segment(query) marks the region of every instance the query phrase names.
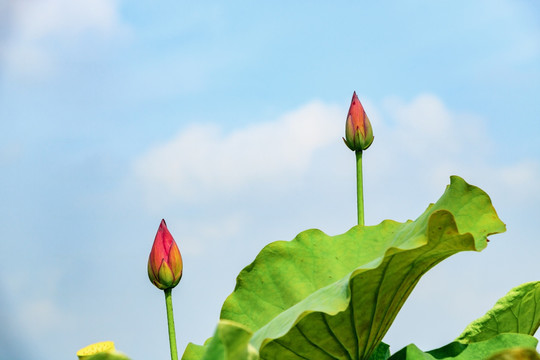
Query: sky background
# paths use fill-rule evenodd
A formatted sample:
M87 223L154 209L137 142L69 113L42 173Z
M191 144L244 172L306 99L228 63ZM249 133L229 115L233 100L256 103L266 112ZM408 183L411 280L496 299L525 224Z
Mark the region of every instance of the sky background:
M538 226L540 195L540 2L533 0L388 1L383 4L368 1L222 2L79 0L0 0L0 360L74 360L76 350L93 342L111 340L134 359L167 359L169 355L163 294L151 285L146 275L147 258L161 218L165 218L184 258L184 277L173 293L180 354L188 342L201 343L213 333L224 298L233 290L236 276L269 241L289 240L305 229L318 228L333 236L347 231L356 221L354 156L341 140L352 93L356 90L374 127L375 141L364 157L366 224L375 225L387 218L402 221L418 217L430 202L438 200L453 173L488 192L508 232L493 237L483 253L460 253L437 266L421 280L385 338L393 353L412 341L425 351L445 344L457 337L469 322L484 314L505 292L522 283L540 279Z

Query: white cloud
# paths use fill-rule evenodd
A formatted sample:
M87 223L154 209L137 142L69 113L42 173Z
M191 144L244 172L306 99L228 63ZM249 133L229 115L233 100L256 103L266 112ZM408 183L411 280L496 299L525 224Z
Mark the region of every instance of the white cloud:
M225 213L221 217L211 218L204 217L200 218L186 218L186 216L173 216L169 224L175 224L175 227L170 229L174 233L181 250L182 256L199 256L207 251L209 247L215 247L219 245L218 242L233 244L236 238L241 232L246 222L242 213Z
M366 171L372 182L370 185L377 195L391 192L398 201L394 210L408 207L418 199L425 199L422 203L435 200L440 194L450 175L459 175L467 181L484 189L489 193L496 207L519 206L533 206L540 196L540 192L537 185L540 181L540 165L537 160L515 159L502 161L498 160L502 151L490 134L486 120L474 114L456 112L448 109L440 99L433 95L426 94L417 97L408 103L398 100L386 101L381 108L381 114L375 126L376 143L366 156ZM387 181L397 176L401 179L390 185Z
M62 309L58 302L58 298L65 284L62 283L63 275L59 269L40 264L39 275L26 272L7 273L0 277L0 287L5 290L6 299L3 299L9 304L8 308L15 308L18 310L10 314L18 330L25 334L25 339L31 339L33 343L39 342L38 340L53 333L68 328L73 325L71 314L66 309ZM33 284L29 288L28 284Z
M81 0L77 1L61 0L19 0L11 3L6 9L6 25L3 43L0 43L0 56L8 71L19 74L32 75L42 75L54 69L55 56L53 48L60 43L76 44L78 39L82 36L88 34L106 37L114 36L125 31L125 26L120 22L116 0Z
M469 114L450 111L437 96L430 94L424 94L418 96L408 103L398 99L392 99L384 102L381 108L381 117L376 125L378 143L374 147L373 154L368 155L374 157L373 164L387 163L382 170L376 165L372 170L375 176L382 179L390 176L394 173L408 176L410 180L414 180L423 185L434 186L439 189L448 179L449 175L458 174L465 176L472 170L487 166L489 161L489 155L493 154L494 147L483 121L480 117Z
M272 122L256 124L227 133L214 124L194 125L182 131L173 139L151 149L134 163L135 172L145 187L150 201L158 203L177 200L192 201L217 195L221 192L237 192L244 187L272 184L278 186L293 180L306 171L310 164L314 152L340 136L342 114L337 107L325 105L314 101Z
M32 336L37 339L51 332L60 329L69 322L64 311L58 307L56 303L50 299L34 299L24 304L24 311L22 312L20 321L25 330L25 334Z
M352 161L343 161L343 144L340 138L343 133L345 108L315 102L306 105L271 122L255 124L226 133L215 124L194 125L183 130L171 140L150 149L134 162L135 175L142 186L149 205L155 209L181 201L193 203L237 194L241 197L258 190L284 189L295 193L298 189L296 181L323 181L314 169L332 169L332 175L338 182L351 176ZM450 175L458 175L508 201L531 201L530 194L537 194L536 185L540 179L539 163L533 161L504 164L497 162L495 156L497 149L486 128L485 120L472 114L453 112L435 95L425 93L408 102L398 99L388 99L377 107L367 100L364 104L374 126L375 142L366 153L364 162L367 197L378 198L370 203L385 217L415 216L409 207L417 201L419 208L415 211L422 211L428 201L436 200L448 182ZM327 156L313 156L322 148ZM346 190L338 189L340 196L346 197ZM323 190L330 184L319 184Z
M509 189L511 189L512 193L517 201L521 202L540 201L540 190L538 186L540 178L540 163L530 160L525 160L518 163L507 166L499 170L499 177L502 183Z
M107 34L115 31L117 24L117 17L115 1L107 0L90 0L82 1L54 0L22 0L15 3L15 19L16 31L18 35L26 39L31 40L41 39L51 35L75 36L84 31L95 31Z

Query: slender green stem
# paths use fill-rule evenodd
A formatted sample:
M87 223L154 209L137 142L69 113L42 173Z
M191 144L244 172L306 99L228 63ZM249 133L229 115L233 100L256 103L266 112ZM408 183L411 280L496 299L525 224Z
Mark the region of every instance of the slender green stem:
M171 296L172 289L164 289L165 295L166 306L167 314L168 327L170 347L171 356L171 360L178 360L178 359L175 330L174 321L172 302L172 294Z
M357 199L358 221L358 225L364 226L364 209L363 186L362 162L362 150L355 151L356 155L356 161L357 183Z

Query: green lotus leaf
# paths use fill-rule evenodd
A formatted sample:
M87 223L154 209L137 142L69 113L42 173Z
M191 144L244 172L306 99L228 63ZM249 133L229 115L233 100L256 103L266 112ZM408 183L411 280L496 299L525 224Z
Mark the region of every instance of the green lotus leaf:
M461 335L455 340L470 343L485 340L502 333L516 333L534 335L540 325L540 281L536 281L523 284L509 291L507 295L497 301L494 307L483 316L468 325Z
M208 339L203 347L190 343L183 355L182 360L194 360L198 359L209 360L217 359L230 360L259 360L259 355L256 349L249 344L249 340L252 335L250 331L240 324L227 320L220 320L213 337ZM387 360L390 356L389 345L381 342L369 360Z
M416 248L403 250L398 248L390 248L380 261L372 262L356 269L342 279L320 289L276 316L254 333L251 343L260 350L261 359L292 359L296 358L321 359L368 359L375 348L381 341L404 302L422 275L439 262L458 251L474 249L474 239L467 233L459 235L453 216L445 210L439 210L430 215L428 224L424 229L428 242ZM393 233L401 233L401 229Z
M206 344L203 346L192 343L189 343L186 348L182 356L182 360L198 360L202 358L206 350ZM211 340L211 337L210 339L207 340Z
M227 360L255 360L259 359L258 352L248 343L253 333L248 329L242 325L229 320L220 320L213 336L206 341L204 346L201 346L189 343L182 357L182 360L212 360L216 359Z
M506 349L494 354L494 355L490 356L487 360L540 360L540 355L535 349L531 348L517 347L513 347L515 348Z
M239 274L234 292L226 299L220 318L241 324L254 332L249 342L258 351L261 359L369 359L374 353L404 302L422 275L439 262L460 251L471 250L481 251L487 245L486 236L505 231L505 227L498 217L487 194L477 187L470 185L455 175L440 200L432 205L415 221L403 223L387 220L376 226L355 226L346 233L338 236L329 236L318 230L306 230L290 242L280 241L267 245L250 265Z
M220 320L214 335L206 344L206 350L201 359L206 360L220 359L229 360L255 360L259 358L257 351L248 343L253 333L240 324L226 320Z
M390 346L387 344L381 341L371 356L369 360L385 360L389 359L390 355Z
M456 360L484 360L500 351L516 347L534 349L539 341L532 336L523 334L506 333L497 335L487 340L470 343L464 343L456 341L438 349L426 352L421 351L413 344L409 345L392 355L388 360L433 360L437 359Z

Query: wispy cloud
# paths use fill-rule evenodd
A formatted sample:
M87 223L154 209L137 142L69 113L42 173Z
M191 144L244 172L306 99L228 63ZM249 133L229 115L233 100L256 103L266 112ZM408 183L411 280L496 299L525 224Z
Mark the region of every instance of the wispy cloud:
M134 166L136 175L142 183L153 206L159 206L159 203L179 200L193 202L199 199L213 197L222 192L237 192L246 187L264 185L287 186L287 182L305 172L310 165L314 151L329 144L332 140L340 136L342 114L337 107L314 102L284 115L272 122L256 124L227 133L214 124L194 125L183 130L174 138L156 146L136 160Z
M341 140L346 109L313 101L270 122L252 125L226 133L215 124L195 125L185 128L173 138L151 148L134 161L134 173L142 187L149 205L154 208L180 201L190 203L216 197L221 193L240 193L253 189L282 188L297 191L291 183L316 169L334 167L335 177L349 176L351 165L341 160L343 148ZM374 125L375 141L366 156L366 180L381 204L386 203L379 197L391 194L390 188L408 200L437 196L452 174L456 174L479 186L485 185L516 200L524 198L523 193L538 194L534 184L540 179L539 164L521 159L506 164L496 161L497 148L487 131L485 119L473 114L452 111L434 94L422 94L408 102L395 98L389 98L378 105L365 101L366 108ZM334 156L334 166L324 162L328 157L318 158L313 154L323 148Z
M386 101L380 108L380 117L376 119L375 127L378 131L377 143L371 155L373 159L367 163L374 180L374 186L378 186L398 173L401 180L396 182L398 193L411 195L411 199L421 197L421 192L436 194L440 192L441 186L447 182L450 175L460 175L468 181L485 189L497 199L508 205L523 205L525 198L524 193L530 194L527 201L530 205L540 194L535 184L540 181L539 165L536 161L525 159L514 159L503 161L498 159L504 149L491 138L487 124L489 120L470 113L451 111L436 95L427 94L418 96L409 102L396 99Z
M60 43L67 44L71 46L80 46L80 38L85 35L98 36L107 38L124 32L126 28L120 19L117 2L113 0L84 0L80 1L58 0L23 0L12 2L8 1L4 8L2 35L0 39L0 60L6 72L26 76L44 76L54 69L56 57L54 48Z

